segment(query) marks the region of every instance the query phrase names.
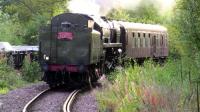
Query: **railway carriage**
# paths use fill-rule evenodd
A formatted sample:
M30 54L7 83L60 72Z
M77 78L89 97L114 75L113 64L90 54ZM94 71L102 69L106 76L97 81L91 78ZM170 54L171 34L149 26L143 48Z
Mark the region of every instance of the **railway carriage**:
M127 30L127 49L126 51L127 57L138 59L147 58L151 57L152 58L158 58L156 59L162 58L166 58L168 55L167 35L167 29L164 27L159 25L155 25L136 23L123 23Z
M80 79L78 82L79 83L86 80L90 82L95 81L106 71L115 68L119 61L119 57L128 57L132 59L137 59L154 58L158 59L160 58L164 59L168 56L167 37L167 30L164 26L146 24L125 22L119 21L110 21L103 17L92 16L83 14L69 13L65 13L55 17L51 20L51 24L43 28L40 33L39 56L41 66L44 71L44 80L51 86L56 86L60 84L65 84L71 82L71 79L75 78Z

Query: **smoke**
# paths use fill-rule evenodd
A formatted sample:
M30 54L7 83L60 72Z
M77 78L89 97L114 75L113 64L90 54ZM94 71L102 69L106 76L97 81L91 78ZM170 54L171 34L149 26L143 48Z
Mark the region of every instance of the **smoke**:
M141 0L132 0L134 1L130 0L71 0L68 5L68 10L69 8L70 12L76 13L80 13L94 15L104 15L108 14L112 9L122 8L125 9L129 8L127 9L135 9L139 4Z
M122 8L120 9L136 10L140 5L144 5L141 3L149 4L153 4L157 9L158 7L158 12L163 13L172 9L175 4L175 0L71 0L68 5L68 10L69 8L70 12L76 13L80 13L94 15L105 15L109 13L112 9L117 9Z
M156 1L160 2L160 9L159 7L160 11L161 14L167 12L168 11L172 11L172 10L175 6L176 5L176 1L174 0L158 0Z
M89 14L94 15L99 14L101 6L102 5L97 4L96 1L92 0L73 0L69 2L68 10L69 8L70 12L77 13Z

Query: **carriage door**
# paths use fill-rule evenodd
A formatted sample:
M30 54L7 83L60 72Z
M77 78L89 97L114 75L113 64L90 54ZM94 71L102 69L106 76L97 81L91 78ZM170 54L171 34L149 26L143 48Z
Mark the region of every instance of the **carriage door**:
M120 41L122 44L122 49L124 53L126 50L127 41L126 40L126 32L125 27L121 26L120 27Z
M157 41L156 37L157 39L156 34L154 34L152 38L153 48L152 50L153 52L152 51L153 57L157 57Z

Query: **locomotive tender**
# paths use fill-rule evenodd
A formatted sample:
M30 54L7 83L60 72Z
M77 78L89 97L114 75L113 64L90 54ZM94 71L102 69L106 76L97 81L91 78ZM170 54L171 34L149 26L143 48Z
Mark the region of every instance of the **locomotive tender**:
M111 69L118 63L120 56L127 57L133 59L141 59L150 58L163 59L168 56L168 51L167 30L164 26L138 23L134 23L119 21L110 21L103 17L92 16L83 14L71 13L65 13L60 15L56 16L51 20L51 24L41 30L40 34L39 51L39 57L42 69L44 70L44 80L51 86L56 86L60 84L67 83L76 78L83 80L96 81L106 70Z

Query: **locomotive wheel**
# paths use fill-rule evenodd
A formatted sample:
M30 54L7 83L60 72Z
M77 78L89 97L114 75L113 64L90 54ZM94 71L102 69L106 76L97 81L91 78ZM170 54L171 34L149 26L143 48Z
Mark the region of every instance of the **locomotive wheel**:
M46 83L47 81L47 85L48 84L50 88L55 88L56 87L55 76L56 75L55 72L52 72L48 71L44 73L44 78L43 78Z

